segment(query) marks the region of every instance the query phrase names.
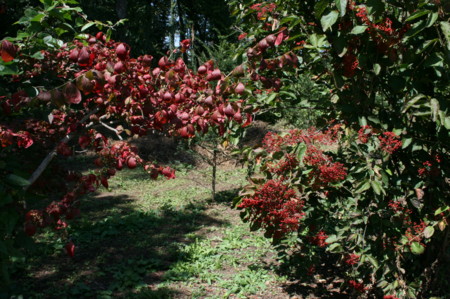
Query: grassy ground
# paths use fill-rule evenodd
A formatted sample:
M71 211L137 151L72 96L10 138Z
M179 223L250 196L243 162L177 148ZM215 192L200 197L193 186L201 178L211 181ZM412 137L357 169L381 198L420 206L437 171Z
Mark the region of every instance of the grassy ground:
M215 201L211 200L210 187L210 167L193 169L180 164L176 179L151 181L145 174L138 171L124 170L111 180L109 190L82 200L82 216L72 222L68 231L76 246L76 255L72 260L63 253L64 240L58 240L53 231L48 231L36 236L37 244L31 259L24 263L15 274L17 294L29 298L109 298L113 297L132 298L290 298L281 285L287 279L277 275L275 271L277 264L274 258L275 253L266 239L259 233L250 233L247 225L242 223L236 210L230 208L232 199L245 179L245 170L229 165L218 170L218 194Z

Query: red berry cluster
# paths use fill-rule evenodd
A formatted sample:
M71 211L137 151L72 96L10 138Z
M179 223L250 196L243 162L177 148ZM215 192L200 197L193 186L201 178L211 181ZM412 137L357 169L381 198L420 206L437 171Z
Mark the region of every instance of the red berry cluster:
M371 126L367 125L363 126L362 126L358 132L358 140L362 143L364 144L368 142L370 137L372 136L373 132L373 130Z
M345 257L344 262L349 265L353 265L358 264L360 257L359 255L355 254L349 254Z
M432 177L436 177L440 175L441 171L438 164L440 164L442 160L440 156L436 155L433 162L431 161L426 161L422 163L422 167L418 169L418 174L423 178Z
M320 247L325 247L329 244L325 241L328 237L328 235L322 230L321 229L315 236L308 238L312 245L313 244Z
M401 141L399 136L398 136L393 132L383 132L378 138L380 141L380 146L382 150L389 154L393 154L396 151L402 147L402 141Z
M260 225L268 234L274 238L281 238L287 233L296 231L299 227L301 218L303 217L303 201L299 199L295 191L281 181L275 180L269 180L255 192L254 196L244 197L238 208L247 208L250 212L247 220Z
M273 166L269 166L269 172L275 174L280 177L282 181L288 173L292 172L295 168L299 166L299 162L295 156L289 153L285 155L283 159L274 165Z
M405 33L409 30L410 26L408 23L401 28L396 29L392 28L392 22L389 18L385 18L381 23L377 24L373 23L368 17L366 7L362 6L352 6L354 11L356 11L356 15L360 20L364 24L368 26L367 30L376 44L378 51L389 56L394 61L397 57L397 51L403 37Z
M274 3L270 3L266 4L262 3L257 3L250 6L250 9L256 11L258 20L262 20L266 19L268 14L272 13L276 8L276 4Z
M348 283L348 285L354 289L359 292L361 292L361 293L366 291L365 285L362 283L360 283L354 280L349 280Z
M416 223L416 221L412 227L408 227L406 232L405 235L408 239L408 244L410 245L414 242L419 242L424 248L426 244L421 243L421 242L423 238L423 232L427 226L422 219L419 223Z

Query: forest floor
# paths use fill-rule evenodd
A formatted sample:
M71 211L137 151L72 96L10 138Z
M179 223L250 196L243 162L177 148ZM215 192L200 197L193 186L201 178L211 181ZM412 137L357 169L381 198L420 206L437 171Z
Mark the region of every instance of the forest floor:
M50 230L42 232L35 237L36 245L33 253L14 275L17 294L27 298L281 298L349 298L339 293L332 283L318 279L313 283L303 283L281 271L276 251L260 231L251 232L248 225L240 219L238 210L232 208L232 202L240 187L246 184L246 169L233 160L225 162L218 168L217 183L217 193L213 201L211 194L211 166L195 158L186 156L185 152L180 156L168 154L177 146L161 142L153 142L139 148L147 158L164 160L177 169L177 178L173 180L162 178L151 181L146 173L136 170L123 170L110 180L109 188L83 199L81 205L82 215L71 222L67 232L76 245L75 257L71 258L64 254L63 248L66 240L60 240L55 232ZM164 157L151 156L164 151ZM76 158L71 163L77 164Z

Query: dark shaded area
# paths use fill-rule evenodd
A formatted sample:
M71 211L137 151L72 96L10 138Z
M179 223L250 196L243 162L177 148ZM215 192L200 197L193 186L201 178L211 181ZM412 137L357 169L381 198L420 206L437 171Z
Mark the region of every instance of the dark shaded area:
M41 5L40 0L0 0L0 39L7 36L11 37L16 35L16 31L21 27L13 24L23 16L26 9L30 7L35 7Z
M231 206L234 198L237 197L240 190L239 188L233 188L235 189L226 190L217 192L214 199L214 202L224 204L229 204L231 208Z
M342 278L343 274L342 269L335 266L335 261L329 260L325 261L321 265L316 267L316 271L312 275L308 275L300 269L304 269L304 265L300 265L301 262L294 260L279 264L277 272L281 275L285 275L289 277L289 281L282 284L283 289L290 294L300 294L306 296L315 296L312 298L337 298L354 298L358 297L358 294L352 294L345 291L348 288ZM292 257L299 254L293 253Z
M178 297L186 295L170 289L151 289L151 287L164 279L163 274L172 264L182 259L179 247L192 241L184 236L205 227L224 225L222 221L206 215L204 204L190 204L182 209L175 209L170 206L165 206L161 209L144 212L130 208L130 198L124 195L116 196L105 195L86 199L82 203L83 213L81 218L74 221L68 231L70 237L76 245L76 253L74 258L67 257L62 251L63 244L55 245L53 232L47 232L37 238L39 241L27 264L23 264L14 274L14 295L22 294L27 298L34 296L45 298L79 298L107 296L119 296L143 298L157 298ZM136 294L129 292L136 289L140 291Z
M269 129L268 124L268 123L261 121L255 121L251 126L246 129L246 133L244 137L241 142L241 145L244 146L254 147L261 146L263 138L269 132L274 130Z
M180 164L180 163L192 165L196 165L197 161L193 153L189 153L187 142L188 141L174 137L169 137L156 133L145 136L138 139L133 139L129 140L130 144L137 147L139 155L145 160L152 161L163 164Z

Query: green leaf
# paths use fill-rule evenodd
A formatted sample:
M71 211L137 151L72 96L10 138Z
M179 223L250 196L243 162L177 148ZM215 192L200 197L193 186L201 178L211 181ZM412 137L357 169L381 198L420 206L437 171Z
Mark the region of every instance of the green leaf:
M84 25L83 26L81 29L81 33L82 32L86 30L92 26L96 24L93 22L89 22Z
M343 250L343 249L340 243L335 243L331 244L331 245L327 247L327 250L334 253L342 252Z
M9 64L8 65L0 63L0 76L9 75L14 75L19 74L17 66L15 63Z
M303 161L303 158L306 152L307 148L307 147L304 143L299 143L295 149L295 152L297 156L298 160L301 164L301 161Z
M376 181L371 181L370 183L372 187L373 191L374 189L375 194L380 195L381 193L382 188L380 182Z
M274 92L269 95L271 96L269 96L265 99L265 103L269 105L273 102L278 95L279 94Z
M38 51L34 53L31 57L32 58L40 60L44 59L44 56L41 51Z
M419 255L424 253L425 249L419 242L413 242L411 245L411 252L414 254Z
M373 256L367 255L365 256L368 261L369 259L369 261L375 268L375 269L379 268L379 265L377 261Z
M370 181L365 181L365 182L361 184L356 188L355 193L355 194L359 194L369 189L370 187Z
M322 15L325 10L329 4L330 1L328 0L322 0L318 2L317 2L315 6L314 7L314 14L317 19L319 19Z
M325 241L326 243L331 244L337 241L338 239L336 235L330 235Z
M371 15L379 15L385 12L386 8L385 7L385 0L367 0L365 4L366 4L368 14Z
M433 121L436 122L439 114L440 105L438 100L434 98L432 98L430 102L431 112L432 110Z
M411 143L413 139L414 138L403 138L402 141L402 149L404 149L408 147Z
M376 63L375 63L373 67L374 68L374 72L376 75L380 75L379 74L381 70L381 68L380 64Z
M359 117L358 122L359 120L359 125L362 126L366 126L367 124L367 119L363 116L361 117Z
M347 4L348 1L346 0L335 0L336 5L339 11L341 16L344 16L346 14Z
M13 174L9 174L5 179L7 180L5 181L15 186L24 187L29 185L29 181L17 175Z
M404 113L411 107L421 99L425 98L425 95L421 94L419 94L414 97L405 104L402 110L402 113Z
M112 32L111 28L108 28L106 32L106 42L110 42L109 41L111 38Z
M439 16L437 12L433 12L435 13L431 13L428 18L426 27L430 27L437 21L438 17Z
M326 31L333 26L336 22L339 16L339 12L334 10L329 13L330 14L324 15L321 19L321 24L324 31Z
M450 206L446 206L446 207L439 208L435 211L434 215L436 216L442 213L443 212L444 212L450 209Z
M313 48L321 48L324 44L326 40L326 36L322 35L313 34L309 36L309 41Z
M441 21L440 24L441 29L444 35L447 42L447 49L450 50L450 23L446 21Z
M46 15L42 13L39 13L30 20L32 22L41 22L42 20Z
M446 117L444 123L444 127L448 130L450 130L450 117Z
M443 67L443 63L444 59L441 54L442 53L434 52L424 61L424 67Z
M354 27L353 27L352 31L349 33L352 34L356 35L364 33L368 27L369 26L363 25L359 25Z
M416 19L421 17L431 12L428 10L421 10L416 12L406 19L406 22L409 22Z
M426 227L423 233L425 237L426 239L427 237L427 239L432 237L435 231L434 227L433 226L429 226L427 227Z
M432 40L428 40L420 44L416 51L416 54L420 54L424 52L425 50L439 41L439 40L440 39L436 38Z

